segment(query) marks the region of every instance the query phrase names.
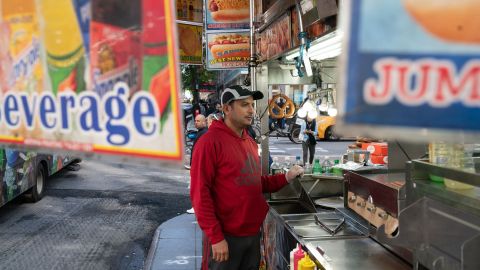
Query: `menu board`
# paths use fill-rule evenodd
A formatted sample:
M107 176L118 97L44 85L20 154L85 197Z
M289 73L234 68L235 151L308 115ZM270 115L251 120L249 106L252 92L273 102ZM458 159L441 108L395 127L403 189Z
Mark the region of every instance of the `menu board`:
M203 27L199 26L183 24L177 23L178 28L179 42L180 63L185 64L202 64L202 41Z
M261 53L262 39L262 34L259 33L255 35L255 51L258 57L258 60L262 61L263 60L262 57L263 57Z
M349 25L346 34L349 43L345 48L343 72L340 72L344 95L341 103L344 123L351 126L364 126L366 131L373 124L376 130L382 126L399 136L400 132L409 129L404 133L411 136L410 131L427 129L478 132L480 128L480 85L479 81L480 75L480 22L478 14L480 7L480 1L421 1L409 0L375 1L357 0L359 1L346 1Z
M190 21L195 22L199 22L199 23L203 22L203 0L176 0L176 10L177 20Z
M270 59L282 53L291 47L291 37L290 18L289 14L286 14L273 23L264 31L266 34L267 54L267 58Z
M257 34L257 36L258 39L256 45L257 50L256 52L258 56L259 54L259 60L262 61L267 60L268 52L268 46L266 34L266 31Z
M207 69L224 69L243 68L248 67L248 63L250 55L250 32L226 32L224 33L207 33Z
M308 38L311 40L315 39L321 36L326 32L325 29L326 29L325 25L322 21L318 21L310 25L306 28Z
M249 29L250 7L249 0L205 0L206 14L206 30L219 30L242 29Z
M296 8L293 8L291 14L291 23L292 43L292 47L296 47L300 45L299 32L300 34L299 24L298 13Z

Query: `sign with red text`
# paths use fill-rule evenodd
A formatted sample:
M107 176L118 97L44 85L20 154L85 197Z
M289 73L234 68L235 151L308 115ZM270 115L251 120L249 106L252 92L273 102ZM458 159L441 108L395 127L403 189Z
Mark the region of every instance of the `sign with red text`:
M118 0L3 0L0 5L1 13L0 34L2 42L0 48L0 144L31 149L56 150L70 153L124 160L133 158L158 161L181 161L183 154L183 142L181 134L181 115L179 107L178 83L179 79L178 50L173 1L137 0L128 1Z
M348 26L346 36L349 43L344 46L344 65L341 77L344 96L341 99L343 123L347 125L384 126L415 129L422 128L474 131L480 130L480 34L479 1L427 1L401 0L383 1L362 0L358 1L347 1Z

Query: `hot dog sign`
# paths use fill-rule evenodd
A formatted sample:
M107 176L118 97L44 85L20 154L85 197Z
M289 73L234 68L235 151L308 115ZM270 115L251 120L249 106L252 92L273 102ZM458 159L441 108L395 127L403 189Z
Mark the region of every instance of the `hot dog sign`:
M365 126L370 125L396 127L403 130L408 129L429 128L433 130L461 130L478 132L480 128L480 44L480 16L480 2L475 0L425 0L421 1L409 0L381 1L362 0L358 1L345 1L347 5L346 36L349 42L344 44L344 65L341 77L344 96L341 99L344 124L352 126Z
M249 0L205 0L206 14L206 30L234 29L249 29Z
M243 68L247 67L250 54L250 43L249 45L250 37L249 32L229 32L225 33L207 33L207 68L212 69L224 69Z

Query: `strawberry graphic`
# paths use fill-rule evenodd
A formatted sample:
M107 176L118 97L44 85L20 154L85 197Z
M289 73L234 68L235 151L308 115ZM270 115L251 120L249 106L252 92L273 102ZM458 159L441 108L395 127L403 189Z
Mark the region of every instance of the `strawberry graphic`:
M165 113L168 106L170 100L171 94L170 87L171 89L170 81L169 72L168 68L164 68L153 76L149 88L150 93L154 96L157 103L161 117L163 118L163 114Z
M71 73L59 84L58 88L58 92L71 91L75 91L77 87L76 78L76 69L73 69Z

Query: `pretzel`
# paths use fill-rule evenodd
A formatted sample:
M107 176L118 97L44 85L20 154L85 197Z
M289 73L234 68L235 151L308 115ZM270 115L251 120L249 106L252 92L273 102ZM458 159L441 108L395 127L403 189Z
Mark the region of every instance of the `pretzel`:
M283 94L278 94L274 96L273 97L269 104L269 113L272 118L275 119L287 118L293 116L295 112L295 106L292 100L285 95ZM286 101L281 108L276 102L276 100L280 98L284 98ZM273 109L277 109L275 110L279 113L275 113Z

